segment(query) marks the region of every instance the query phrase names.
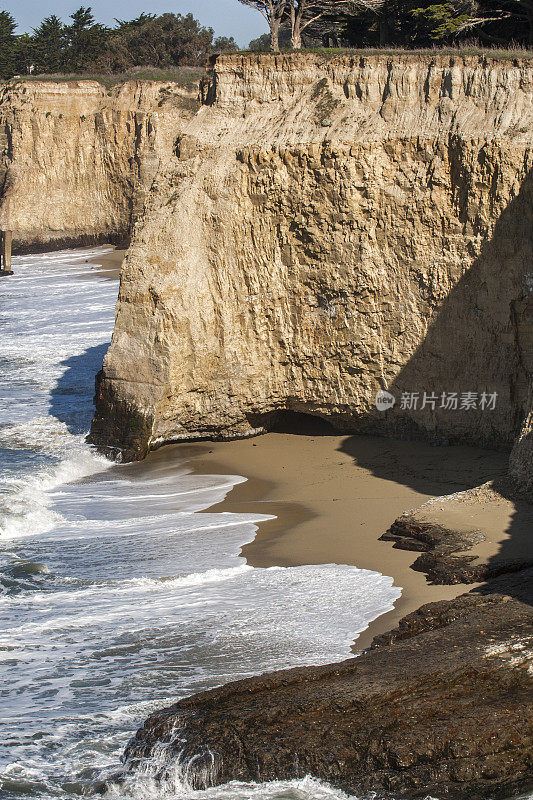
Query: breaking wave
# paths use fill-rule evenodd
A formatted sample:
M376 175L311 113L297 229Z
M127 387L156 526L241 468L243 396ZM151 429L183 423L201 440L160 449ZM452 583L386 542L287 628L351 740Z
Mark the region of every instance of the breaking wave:
M117 285L84 261L107 250L100 248L13 259L15 274L2 284L0 319L3 351L0 366L0 661L3 677L0 764L3 798L12 800L30 796L65 800L106 791L109 797L149 798L256 799L284 798L326 800L345 796L314 779L259 785L234 783L196 793L187 778L187 766L176 764L163 780L155 778L154 765L165 753L121 783L108 781L120 768L120 758L130 736L150 712L196 691L267 670L348 658L353 637L378 615L390 609L400 593L390 578L373 572L335 564L288 568L252 569L240 555L242 545L252 540L264 515L209 513L243 477L195 474L186 459L164 468L153 458L141 467L111 464L84 442L91 418L94 377L101 365L112 331Z

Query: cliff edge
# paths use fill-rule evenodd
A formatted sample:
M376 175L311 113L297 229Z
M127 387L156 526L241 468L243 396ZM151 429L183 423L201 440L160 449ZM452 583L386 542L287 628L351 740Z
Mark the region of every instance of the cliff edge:
M163 443L190 439L243 437L267 430L285 410L322 416L342 432L365 431L507 447L523 432L515 456L517 478L531 441L526 421L531 410L533 258L533 62L407 53L398 55L344 56L327 59L316 55L224 56L214 60L199 112L181 127L174 151L160 168L139 221L122 275L114 335L99 378L92 440L109 453L136 460ZM374 403L377 391L386 389L396 400L394 407L380 413ZM475 396L475 404L461 403L467 393ZM447 402L455 392L460 403Z

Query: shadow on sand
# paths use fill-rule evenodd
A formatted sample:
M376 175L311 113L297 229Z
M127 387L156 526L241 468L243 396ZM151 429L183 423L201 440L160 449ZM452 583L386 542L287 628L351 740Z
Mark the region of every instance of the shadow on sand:
M491 479L495 480L494 488L504 497L514 502L515 512L497 555L488 561L489 566L532 557L533 530L530 521L522 518L526 504L515 496L510 482L504 478L505 451L518 435L529 408L533 375L533 171L529 171L520 191L504 210L496 223L492 237L484 245L478 258L446 298L421 345L388 389L398 400L404 392L435 393L439 398L443 392L498 392L496 410L445 411L433 410L402 412L397 406L382 416L385 435L391 429L415 438L424 435L436 442L488 443L505 450L496 460L497 469L490 468L490 459L481 459L478 465L462 461L462 468L458 470L458 450L449 447L439 448L440 463L433 485L422 450L404 464L393 444L384 440L382 453L375 452L369 457L368 447L356 436L347 437L341 449L375 474L425 492L444 494L473 487ZM413 451L421 447L413 441Z

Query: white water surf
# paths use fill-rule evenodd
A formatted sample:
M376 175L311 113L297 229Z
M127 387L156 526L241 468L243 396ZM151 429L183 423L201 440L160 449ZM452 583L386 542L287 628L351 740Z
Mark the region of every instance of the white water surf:
M253 674L290 666L325 663L349 657L354 635L391 607L400 592L385 575L341 565L252 569L239 554L243 544L251 540L264 516L206 512L244 478L237 476L195 475L185 458L172 473L148 461L142 469L111 464L84 442L91 418L94 381L112 332L117 284L90 270L84 259L106 249L101 248L14 258L15 276L3 280L0 289L0 592L0 669L2 677L0 736L1 797L12 800L30 796L68 800L101 790L102 782L120 769L120 757L129 738L150 712L188 694ZM173 782L156 785L149 775L131 776L126 785L107 788L108 796L135 798L286 798L324 800L345 795L314 779L258 785L233 784L195 793L177 773Z

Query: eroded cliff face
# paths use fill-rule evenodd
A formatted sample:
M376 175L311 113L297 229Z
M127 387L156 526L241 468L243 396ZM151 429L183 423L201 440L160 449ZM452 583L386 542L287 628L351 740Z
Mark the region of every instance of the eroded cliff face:
M322 416L340 430L429 436L494 445L510 445L530 411L531 361L524 355L533 342L530 316L533 281L533 68L530 61L404 56L339 57L328 61L311 55L218 58L204 90L204 107L182 128L176 150L157 175L123 269L115 330L99 384L92 440L127 459L142 457L150 447L183 438L247 436L270 427L278 411L291 410ZM477 409L441 408L442 393L477 393ZM394 409L377 412L374 400L378 389L388 389L397 399ZM401 408L401 393L419 393L417 408ZM498 395L494 410L480 408L482 393ZM424 391L437 397L422 408ZM521 452L532 446L526 431Z
M93 80L67 83L29 82L5 84L0 92L0 228L14 231L14 249L40 249L124 238L129 235L131 224L143 206L146 194L162 161L166 161L171 153L181 122L196 113L197 105L191 95L173 84L150 82L130 82L109 91Z

